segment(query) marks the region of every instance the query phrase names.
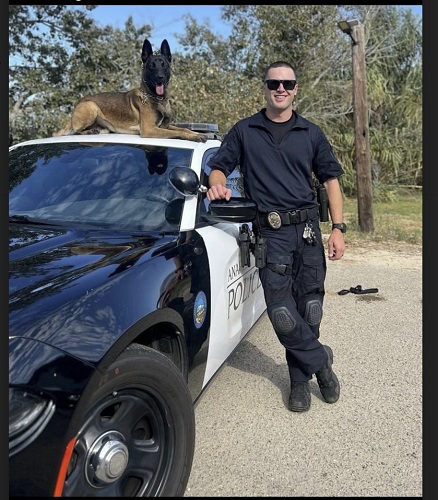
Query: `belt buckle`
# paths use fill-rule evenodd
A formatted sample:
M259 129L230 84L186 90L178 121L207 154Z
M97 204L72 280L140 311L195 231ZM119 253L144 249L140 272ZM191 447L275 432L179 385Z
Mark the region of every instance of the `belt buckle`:
M278 229L280 228L282 224L281 217L279 213L274 211L272 211L268 213L267 217L267 221L269 225L272 229Z
M291 210L289 213L289 219L292 223L293 224L297 224L297 222L300 222L300 211L298 210Z
M292 224L296 224L300 222L300 210L292 210L294 211L289 211L289 219Z

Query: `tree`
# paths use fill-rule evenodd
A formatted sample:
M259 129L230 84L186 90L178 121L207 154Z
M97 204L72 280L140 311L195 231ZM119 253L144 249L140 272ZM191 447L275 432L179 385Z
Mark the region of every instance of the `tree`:
M9 129L14 141L49 135L62 126L78 100L87 94L113 90L128 90L133 86L138 86L141 67L141 51L144 38L150 35L150 26L135 27L131 18L127 20L123 31L107 26L99 28L87 13L96 6L86 6L75 8L68 6L50 6L10 5L10 57L9 80Z
M388 185L421 184L422 176L422 43L421 26L416 18L408 11L399 11L392 5L384 9L379 9L379 15L373 17L368 24L367 57L370 70L369 78L370 128L372 135L373 167L375 186ZM385 49L382 55L382 43Z
M387 184L422 185L422 23L407 11L388 5L228 5L222 7L223 18L232 24L232 33L227 39L217 36L208 24L199 24L190 16L186 16L186 31L179 39L184 53L172 52L173 75L169 86L174 122L215 122L224 134L239 119L255 112L265 105L261 90L264 68L274 60L285 59L296 67L299 90L296 108L299 113L320 125L328 137L346 172L341 181L346 195L355 195L354 135L352 97L351 41L336 27L339 20L357 18L365 27L371 157L374 189L384 193ZM97 26L88 14L95 6L41 6L9 5L10 21L9 123L14 141L46 135L61 127L77 101L85 95L108 90L126 90L139 85L140 56L143 39L151 35L151 25L136 27L132 19L127 21L123 30Z

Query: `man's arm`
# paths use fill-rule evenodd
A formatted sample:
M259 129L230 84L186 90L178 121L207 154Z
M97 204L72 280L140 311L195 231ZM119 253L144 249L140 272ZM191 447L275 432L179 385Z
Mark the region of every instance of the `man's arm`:
M231 189L226 188L226 176L222 171L217 169L213 169L209 176L209 184L210 188L206 194L207 198L211 201L217 199L225 199L228 201L231 197L232 192Z
M324 184L326 189L329 202L329 209L332 223L339 223L343 222L343 197L338 178L329 178Z
M343 222L343 197L338 178L334 177L329 179L324 183L327 193L329 204L330 218L331 216L332 223L339 223ZM328 242L328 256L330 260L337 260L341 259L345 251L345 242L343 233L338 229L332 229Z

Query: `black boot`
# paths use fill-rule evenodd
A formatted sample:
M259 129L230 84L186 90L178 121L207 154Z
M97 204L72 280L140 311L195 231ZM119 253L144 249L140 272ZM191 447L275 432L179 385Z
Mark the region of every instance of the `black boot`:
M332 349L328 346L323 346L326 351L328 356L328 360L319 371L315 373L317 380L318 384L320 388L321 393L327 403L335 403L339 399L340 393L340 385L337 377L332 369L333 359L333 354Z
M311 397L309 383L308 381L304 381L300 382L291 382L291 390L290 394L288 407L290 411L300 412L309 410L311 402Z

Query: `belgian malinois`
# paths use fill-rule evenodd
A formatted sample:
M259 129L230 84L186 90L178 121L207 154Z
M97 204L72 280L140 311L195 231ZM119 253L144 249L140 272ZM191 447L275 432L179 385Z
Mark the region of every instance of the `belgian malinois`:
M142 63L141 86L126 92L104 92L85 97L76 104L71 117L64 128L53 134L53 136L80 134L107 133L138 134L142 137L184 139L205 142L207 135L171 125L171 112L167 89L171 74L171 54L169 44L165 38L162 42L159 54L153 54L151 43L145 38L141 55Z

